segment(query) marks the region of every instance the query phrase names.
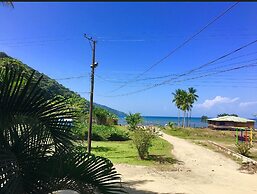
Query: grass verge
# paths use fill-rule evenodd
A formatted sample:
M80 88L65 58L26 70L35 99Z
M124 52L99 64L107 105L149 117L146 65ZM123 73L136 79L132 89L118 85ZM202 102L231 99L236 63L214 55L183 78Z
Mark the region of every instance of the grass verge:
M171 153L172 147L172 145L159 137L155 138L153 142L152 146L149 151L149 155L148 159L144 160L141 160L138 155L137 151L131 140L127 141L93 141L92 144L92 153L96 155L104 157L109 159L114 163L121 163L137 165L143 165L150 166L148 165L167 164L172 164L176 162Z

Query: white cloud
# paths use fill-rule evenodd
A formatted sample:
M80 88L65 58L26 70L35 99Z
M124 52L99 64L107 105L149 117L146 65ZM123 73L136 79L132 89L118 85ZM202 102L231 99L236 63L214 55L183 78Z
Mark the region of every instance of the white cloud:
M213 99L209 99L205 100L202 104L197 104L198 107L206 108L210 108L218 104L225 104L232 103L240 99L237 97L232 99L227 97L217 96Z
M242 102L238 105L241 107L245 107L250 106L257 105L257 101L254 101L250 102Z

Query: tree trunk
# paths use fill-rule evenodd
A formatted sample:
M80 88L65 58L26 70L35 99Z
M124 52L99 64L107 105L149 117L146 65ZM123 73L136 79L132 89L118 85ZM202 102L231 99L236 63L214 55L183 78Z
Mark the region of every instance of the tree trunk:
M179 128L180 126L180 110L178 108L178 124L177 124Z
M188 112L186 113L187 117L187 121L186 125L188 128L189 124L189 121Z
M185 116L186 112L187 111L184 111L184 115L183 124L183 128L185 128L185 122L186 114Z
M189 127L191 127L191 113L192 113L190 109L189 114Z

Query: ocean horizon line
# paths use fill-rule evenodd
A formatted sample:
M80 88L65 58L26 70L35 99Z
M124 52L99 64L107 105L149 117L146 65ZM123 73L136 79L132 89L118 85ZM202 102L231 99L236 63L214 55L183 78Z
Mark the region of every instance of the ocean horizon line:
M178 118L178 116L162 116L148 115L142 115L142 117L154 117L169 118ZM243 117L245 118L255 120L257 120L257 118L251 117ZM191 116L191 118L200 118L203 116ZM218 116L206 116L209 118L215 118ZM122 116L119 118L124 118L127 116ZM183 118L183 116L180 116L180 118ZM240 116L238 117L242 117L244 116Z

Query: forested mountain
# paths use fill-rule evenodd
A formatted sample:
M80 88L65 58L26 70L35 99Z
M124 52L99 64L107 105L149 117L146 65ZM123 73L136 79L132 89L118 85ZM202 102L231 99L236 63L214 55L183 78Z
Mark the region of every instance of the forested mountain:
M102 108L120 117L125 117L127 114L123 112L113 109L104 105L99 105L101 104L94 103L95 106Z
M44 90L46 91L46 96L47 98L51 98L58 95L65 96L63 97L69 98L74 97L83 99L80 95L70 90L55 80L51 78L46 75L35 70L35 78L39 78L42 74L44 76L43 77L40 83L40 87ZM16 68L20 68L20 69L24 70L24 77L28 77L34 69L25 64L20 61L9 56L5 53L4 52L0 52L0 68L4 66L8 66L10 67L12 66ZM103 105L97 104L95 102L94 106L102 108L118 116L122 116L127 115L124 113L119 111ZM87 100L82 100L86 103L87 107L89 107L89 101Z

